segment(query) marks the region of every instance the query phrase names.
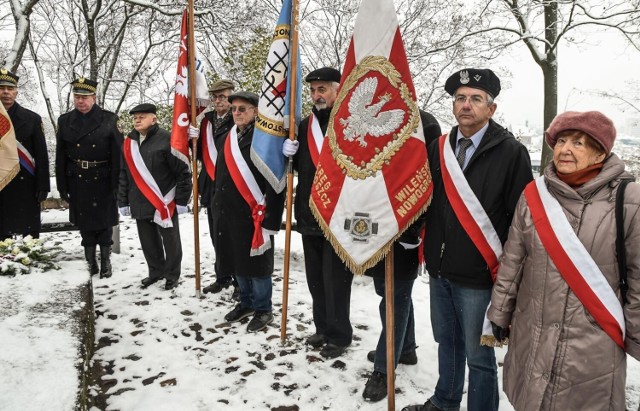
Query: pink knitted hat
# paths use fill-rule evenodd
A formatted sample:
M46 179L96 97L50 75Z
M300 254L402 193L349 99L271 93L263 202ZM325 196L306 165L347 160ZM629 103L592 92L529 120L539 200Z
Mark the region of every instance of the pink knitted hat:
M610 153L616 138L616 130L612 121L602 113L597 111L579 112L569 111L556 116L545 133L545 139L548 145L553 148L557 141L557 137L560 132L567 130L578 130L586 133L600 144L608 155Z

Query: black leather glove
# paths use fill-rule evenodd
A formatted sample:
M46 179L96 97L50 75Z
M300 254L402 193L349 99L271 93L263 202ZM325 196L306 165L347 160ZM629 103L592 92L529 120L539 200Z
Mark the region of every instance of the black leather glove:
M492 322L491 321L492 330L493 334L497 341L502 341L509 337L509 328L504 328L499 326Z
M69 194L65 191L60 191L60 198L64 201L68 203L69 201Z
M39 203L40 203L47 199L48 195L48 191L37 191L36 194L36 198L38 202Z

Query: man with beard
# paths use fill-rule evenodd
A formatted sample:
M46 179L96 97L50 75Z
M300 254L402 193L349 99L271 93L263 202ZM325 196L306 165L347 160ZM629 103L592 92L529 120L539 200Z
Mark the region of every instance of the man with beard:
M35 238L39 237L41 226L41 212L40 203L45 200L50 189L48 156L41 116L23 107L15 101L18 94L18 76L8 70L0 69L0 100L8 113L14 128L18 147L20 162L20 169L18 173L0 193L0 239L4 239L14 235L30 235Z
M212 217L214 213L211 201L214 194L215 165L217 158L217 154L222 148L221 143L234 125L233 116L230 110L231 104L228 99L234 89L234 84L229 80L219 80L212 84L209 90L212 104L212 108L205 113L205 118L201 124L198 155L202 163L202 169L198 181L201 205L207 209L209 232L213 243L215 239ZM232 275L221 275L218 269L217 257L215 267L216 281L212 284L203 288L203 293L218 293L233 284L234 288L234 298L239 295L237 284Z
M335 358L343 354L352 341L353 331L350 321L350 298L353 275L335 252L316 221L309 207L309 198L319 156L327 129L331 110L336 99L341 75L338 70L328 67L323 67L308 74L305 80L310 86L310 93L314 106L310 116L301 121L299 128L299 139L294 141L285 138L283 145L283 155L293 157L293 167L298 173L298 184L296 188L295 216L298 230L302 237L306 276L313 303L313 314L315 333L307 338L306 343L316 348L323 347L319 354L326 358Z
M69 203L69 220L79 228L85 253L91 275L97 274L96 247L100 245L100 278L106 278L112 275L110 259L113 226L118 224L118 211L116 201L120 163L120 146L122 142L122 136L117 127L118 118L114 113L104 110L96 104L97 81L81 77L71 82L75 108L68 113L61 115L58 121L56 156L56 174L57 186L61 199Z

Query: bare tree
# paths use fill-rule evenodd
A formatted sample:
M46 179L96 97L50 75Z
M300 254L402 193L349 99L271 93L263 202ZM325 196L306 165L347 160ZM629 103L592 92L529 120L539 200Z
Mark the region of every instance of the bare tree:
M11 10L15 24L15 37L11 48L2 65L11 69L14 73L20 65L24 52L27 48L31 23L30 18L34 8L40 0L28 0L24 1L18 0L9 0Z

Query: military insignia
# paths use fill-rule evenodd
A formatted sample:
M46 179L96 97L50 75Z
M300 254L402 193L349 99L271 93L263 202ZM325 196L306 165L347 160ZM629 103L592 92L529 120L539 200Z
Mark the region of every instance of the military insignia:
M7 73L8 75L8 70L7 70L3 68L4 69L0 69L0 74L6 75Z
M84 83L85 79L84 77L79 77L78 82L78 83L82 83L80 84Z
M363 179L373 176L390 162L392 158L417 129L419 124L419 113L408 87L402 80L400 74L390 61L380 56L367 56L352 70L341 86L332 112L327 129L329 145L337 163L350 178Z
M370 237L378 233L378 224L372 221L369 213L365 213L355 212L354 217L345 219L344 230L348 231L354 241L361 242L368 242Z
M463 84L468 84L470 80L469 78L469 74L467 70L464 70L460 72L460 83Z
M482 77L481 75L477 74L474 76L474 80L477 82L480 82L480 80Z

